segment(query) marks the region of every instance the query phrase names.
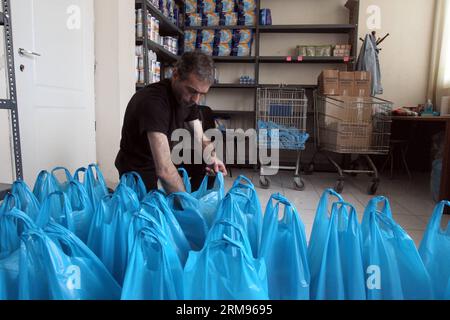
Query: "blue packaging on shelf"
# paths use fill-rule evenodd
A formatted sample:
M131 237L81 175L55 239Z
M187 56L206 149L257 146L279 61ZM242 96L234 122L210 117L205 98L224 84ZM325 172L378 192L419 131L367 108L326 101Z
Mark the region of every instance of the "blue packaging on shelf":
M213 43L202 43L200 47L200 50L208 55L213 55Z
M214 0L198 0L198 8L199 12L206 14L207 13L212 13L216 12L216 1Z
M198 11L198 9L197 0L185 0L185 13L188 14L197 13Z
M220 14L220 25L227 26L234 26L238 24L238 14L235 12L224 12Z
M217 12L226 13L231 13L235 11L236 9L236 1L234 0L216 0L216 10Z
M220 22L220 18L219 14L215 13L207 13L203 15L203 17L202 22L203 26L219 26Z
M208 44L213 44L215 39L215 31L213 30L206 29L201 31L201 43L203 44L207 43Z
M237 56L241 57L246 56L250 56L251 54L251 43L240 43L233 46L232 53L233 56Z
M255 26L256 24L256 16L254 12L240 12L238 16L238 25L251 26Z
M233 40L233 30L223 29L221 30L216 30L216 42L219 44L225 44L223 43L231 44Z
M184 34L184 43L195 44L197 40L197 34L198 32L194 30L186 30Z
M236 43L251 43L253 39L253 34L252 30L248 29L236 29L238 30L234 30L233 37L233 41Z
M185 22L186 26L202 26L202 17L200 14L196 13L191 13L186 15L186 20Z
M216 56L230 56L232 51L232 47L231 43L219 43L214 46L213 55Z
M256 1L254 0L238 0L238 7L240 11L247 12L254 12L256 9Z
M272 22L271 9L265 8L260 10L260 24L263 25L272 25Z

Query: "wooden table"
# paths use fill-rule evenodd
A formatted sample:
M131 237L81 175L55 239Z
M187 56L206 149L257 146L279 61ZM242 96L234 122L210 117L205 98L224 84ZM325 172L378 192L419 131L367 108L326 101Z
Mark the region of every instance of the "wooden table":
M410 121L415 122L438 123L443 123L445 126L444 151L443 158L443 164L441 180L440 195L440 200L450 200L450 114L445 116L433 117L422 117L400 116L393 116L392 119L394 121Z

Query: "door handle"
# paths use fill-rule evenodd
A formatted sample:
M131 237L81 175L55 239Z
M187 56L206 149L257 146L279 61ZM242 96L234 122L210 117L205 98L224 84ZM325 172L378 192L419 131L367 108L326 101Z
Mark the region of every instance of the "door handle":
M24 55L28 55L41 56L41 54L34 52L21 48L20 47L18 51L19 55L23 56Z

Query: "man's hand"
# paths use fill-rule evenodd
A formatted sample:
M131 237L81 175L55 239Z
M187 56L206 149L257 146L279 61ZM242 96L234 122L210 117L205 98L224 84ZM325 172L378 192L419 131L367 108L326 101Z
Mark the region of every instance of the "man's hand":
M228 173L227 172L226 167L222 161L216 158L214 158L210 160L212 160L212 164L207 167L206 170L208 173L209 174L214 174L214 175L220 172L225 176L227 176Z

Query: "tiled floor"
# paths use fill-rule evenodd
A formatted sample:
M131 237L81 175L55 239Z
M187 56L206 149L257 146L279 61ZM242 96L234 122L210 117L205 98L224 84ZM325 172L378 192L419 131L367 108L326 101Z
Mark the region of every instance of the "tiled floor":
M382 195L389 198L394 219L403 227L414 240L418 247L436 204L432 201L429 190L429 176L422 174L414 174L413 180L409 181L407 177L394 179L383 178L376 195ZM293 189L293 172L282 171L278 175L271 178L271 188L267 190L259 188L259 172L252 170L241 170L233 169L233 178L226 178L226 189L228 190L237 176L242 174L252 180L256 187L264 211L268 200L273 193L279 192L288 198L296 207L305 226L308 239L310 235L319 199L324 190L335 186L337 174L329 173L316 173L310 176L303 176L306 186L304 191L300 192ZM370 179L366 176L362 175L355 177L348 177L342 195L345 201L350 202L356 208L360 223L366 205L372 197L367 194ZM450 215L443 215L442 227L446 228L450 220Z

